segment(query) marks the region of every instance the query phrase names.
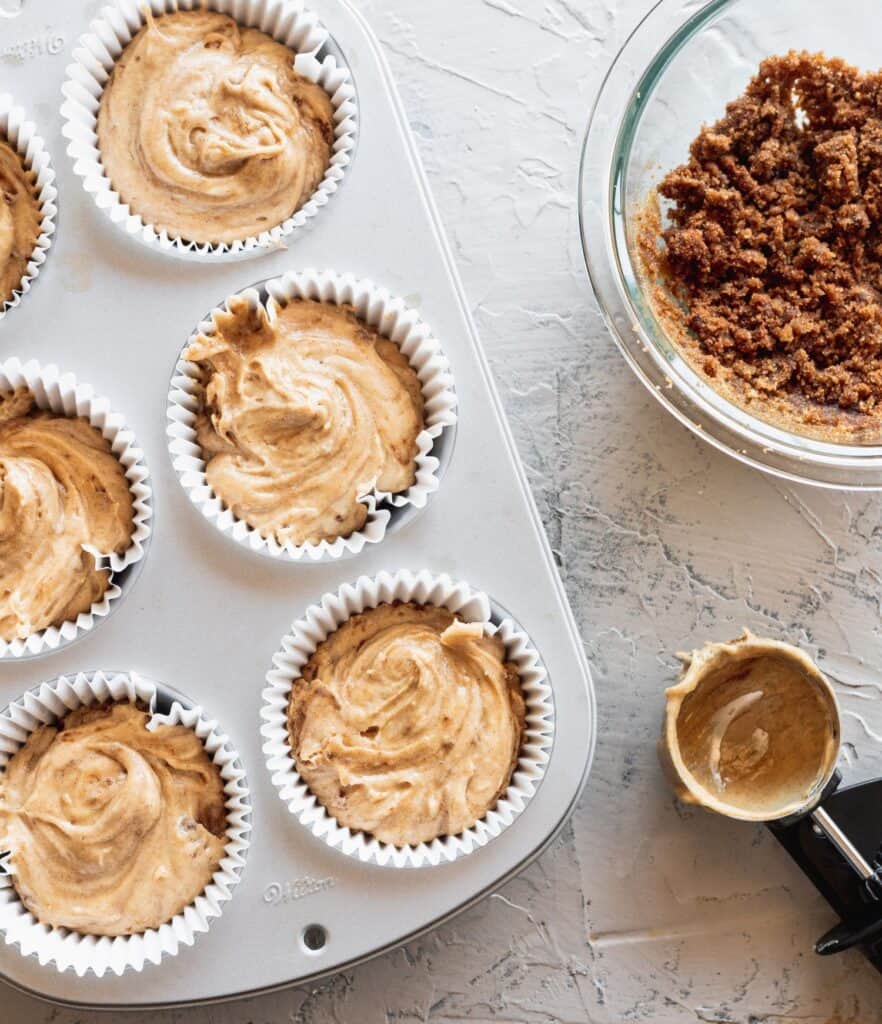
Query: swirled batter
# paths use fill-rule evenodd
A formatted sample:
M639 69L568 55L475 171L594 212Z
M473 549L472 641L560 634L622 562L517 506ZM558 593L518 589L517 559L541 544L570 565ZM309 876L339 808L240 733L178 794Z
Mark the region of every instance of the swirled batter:
M129 935L164 924L202 893L224 855L226 820L223 780L195 733L183 726L162 724L148 732L148 713L129 703L81 708L67 715L58 726L41 726L12 758L0 779L0 850L11 851L14 885L27 909L42 923L93 935Z
M229 312L216 314L214 333L200 336L185 350L185 358L200 363L205 376L202 410L197 423L198 441L207 459L207 482L238 518L281 543L315 543L349 535L363 526L368 512L360 497L375 488L389 492L405 491L415 480L416 437L423 428L423 404L418 377L396 345L367 326L350 308L310 301L294 301L283 307L250 308L245 298L228 302Z
M26 169L20 157L7 142L0 140L0 306L10 298L20 283L40 233L42 217L36 191L34 173Z
M441 836L458 834L482 818L507 787L519 754L525 711L516 667L505 662L503 644L498 638L484 636L481 624L464 624L446 609L408 603L385 605L352 617L320 645L293 686L289 708L289 730L296 767L319 801L340 824L395 845L415 844Z
M323 88L294 71L294 52L256 29L241 27L227 15L201 10L151 16L117 60L100 101L97 125L98 143L104 169L115 191L144 221L174 237L202 243L230 242L260 233L285 221L309 199L323 178L330 161L334 135L333 104Z
M110 583L110 572L97 566L94 551L104 554L125 552L133 534L133 505L124 469L101 434L84 419L69 418L37 410L32 395L24 389L0 397L0 637L8 642L75 618L102 597Z

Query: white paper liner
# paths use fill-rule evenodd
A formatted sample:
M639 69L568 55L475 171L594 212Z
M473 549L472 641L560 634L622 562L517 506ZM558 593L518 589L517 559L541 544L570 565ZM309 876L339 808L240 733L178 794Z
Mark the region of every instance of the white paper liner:
M272 780L291 813L319 839L362 862L401 868L431 866L449 862L487 844L514 821L534 794L549 762L554 736L554 706L552 690L539 655L524 632L511 619L494 617L488 596L444 575L402 570L394 573L382 572L375 578L362 576L353 584L346 584L335 594L328 594L291 627L274 659L263 694L263 749ZM472 827L455 836L437 838L429 843L397 847L340 825L318 801L296 769L289 740L287 714L292 686L318 645L356 613L398 600L445 607L468 622L483 622L486 635L499 635L505 646L506 656L517 668L526 705L525 727L519 757L508 788L494 807Z
M26 168L35 174L36 193L40 206L41 217L40 232L29 258L23 277L9 299L0 304L0 320L20 303L21 299L29 290L46 259L55 229L57 191L55 185L55 174L51 166L49 154L33 123L27 120L24 108L15 105L13 98L9 93L1 93L0 98L0 138L7 142L20 156Z
M328 561L359 553L367 545L383 541L392 517L390 509L401 509L409 505L421 510L439 486L440 461L433 449L444 431L454 429L456 422L456 396L449 364L439 344L417 312L369 280L357 280L353 275L307 269L268 280L262 285L271 300L282 305L293 299L303 298L353 306L357 314L380 334L396 343L418 376L424 401L425 427L417 437L416 476L413 486L395 495L375 490L362 497L369 513L362 529L344 538L312 544L279 543L238 519L208 485L205 461L195 433L202 388L201 368L182 358L177 363L171 383L167 410L169 449L177 475L191 502L222 532L247 549L267 556L294 561ZM213 333L215 313L225 311L231 298L245 298L253 307L262 301L257 285L232 296L198 325L190 340L200 333Z
M0 639L0 659L11 657L31 657L57 650L90 631L112 610L114 604L134 582L133 573L127 572L121 583L115 577L143 559L152 527L152 493L144 454L122 416L112 411L109 399L95 395L90 385L78 384L73 373L62 374L54 364L43 367L35 359L23 364L17 357L0 362L0 394L25 386L34 396L38 407L60 415L86 418L110 443L111 449L123 466L133 502L133 533L129 547L122 554L93 552L98 566L111 570L110 584L101 599L76 618L10 642Z
M148 728L159 724L179 724L195 731L224 780L228 824L225 854L205 891L165 925L131 936L90 936L39 923L23 905L11 881L14 868L6 857L0 864L0 933L7 945L16 945L24 956L36 956L41 965L52 964L61 972L71 969L81 978L91 970L99 978L109 972L120 976L127 970L138 971L193 944L197 934L208 930L211 920L220 916L244 868L250 833L250 803L246 777L233 745L214 720L207 718L201 708L184 706L174 698L167 713L155 713L156 703L163 690L156 683L132 673L93 672L60 677L24 694L0 715L0 772L37 727L56 721L79 707L111 701L143 702L153 714Z
M213 261L250 257L285 247L283 241L314 218L338 189L353 156L357 137L357 98L349 69L335 55L318 56L330 37L317 18L300 0L148 0L118 0L117 5L105 7L73 51L74 62L67 67L61 111L64 121L62 133L69 140L68 153L87 193L92 196L98 208L128 235L156 251L187 259ZM97 139L97 118L100 98L115 61L145 23L148 5L155 15L204 8L226 14L242 25L259 29L296 52L294 70L323 87L331 98L334 110L335 136L330 163L314 195L287 220L263 232L231 243L199 243L171 237L164 231L157 231L121 200L104 171Z

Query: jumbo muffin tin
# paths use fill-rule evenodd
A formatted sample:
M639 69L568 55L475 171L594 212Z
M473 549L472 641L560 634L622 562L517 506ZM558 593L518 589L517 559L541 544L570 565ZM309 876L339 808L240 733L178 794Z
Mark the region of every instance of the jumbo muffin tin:
M90 384L126 415L145 452L154 491L154 533L140 576L111 618L75 644L37 659L0 661L0 705L42 681L89 670L133 670L182 691L225 726L248 774L253 809L251 847L239 886L210 930L173 958L119 976L63 973L4 944L0 949L0 977L20 989L56 1002L98 1008L173 1005L214 1001L301 983L369 958L442 922L498 887L546 848L575 806L590 767L596 728L594 696L581 642L507 426L393 83L374 36L346 0L316 0L314 7L352 71L360 110L358 147L341 189L290 246L247 261L208 265L165 257L129 240L102 217L72 169L61 133L61 87L72 50L95 10L88 0L25 0L19 15L4 20L4 41L21 59L0 65L0 88L26 107L51 153L58 176L58 232L38 282L0 325L0 355L56 364ZM350 580L402 567L450 574L485 592L528 633L547 669L555 704L554 744L541 786L522 813L489 844L449 863L416 869L367 865L326 846L288 813L266 768L260 713L266 672L288 626L312 604ZM356 556L327 563L287 563L259 557L230 543L192 508L175 475L167 449L165 413L169 383L181 347L206 310L255 281L307 267L328 268L375 281L420 310L452 363L459 408L456 442L439 489L425 509Z

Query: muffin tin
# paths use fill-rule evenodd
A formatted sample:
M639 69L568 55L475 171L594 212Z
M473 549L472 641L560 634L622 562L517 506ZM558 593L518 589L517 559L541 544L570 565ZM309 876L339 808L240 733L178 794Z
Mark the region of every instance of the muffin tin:
M113 617L72 648L25 662L0 662L0 705L16 701L25 690L54 677L98 669L133 671L180 689L224 725L247 773L252 805L250 848L240 883L208 933L164 962L114 975L62 973L9 945L0 946L0 975L9 983L54 1002L99 1008L174 1005L215 1001L300 983L367 959L438 924L500 886L548 846L575 806L590 767L596 728L593 690L581 642L499 403L389 72L373 35L346 0L316 0L315 10L351 70L359 97L359 147L339 194L311 220L311 229L246 265L183 263L134 243L99 214L64 152L60 108L65 66L94 9L91 3L29 3L3 27L12 43L51 34L62 49L25 48L32 56L0 68L0 88L28 101L58 172L59 230L39 280L0 326L1 354L59 364L112 398L143 446L154 492L153 540L139 579ZM509 826L467 855L416 871L358 861L330 847L295 820L281 800L265 763L260 714L265 678L282 638L309 607L356 579L402 568L450 575L489 595L495 616L517 621L540 654L554 697L554 743L537 791ZM438 490L420 514L345 561L293 563L264 558L229 542L190 505L167 452L166 409L169 382L183 344L206 309L253 282L313 266L372 280L420 311L450 361L459 403L456 445Z

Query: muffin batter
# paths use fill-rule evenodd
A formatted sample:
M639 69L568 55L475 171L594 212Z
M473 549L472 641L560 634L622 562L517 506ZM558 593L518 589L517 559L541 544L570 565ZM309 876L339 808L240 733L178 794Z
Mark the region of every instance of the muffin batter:
M105 172L122 201L156 229L174 237L202 243L232 242L271 229L293 215L313 194L329 166L334 136L333 106L325 90L294 71L294 52L260 31L243 27L224 14L201 10L153 16L120 55L101 97L97 123L98 143Z
M0 779L0 849L11 851L14 884L25 906L42 923L93 935L129 935L160 926L191 903L206 887L224 854L226 821L222 778L194 732L182 726L161 725L148 732L149 714L126 702L73 711L57 726L41 726L12 758Z
M130 545L133 529L132 499L123 467L102 435L85 420L64 417L37 410L32 394L22 390L0 397L0 637L8 642L75 618L103 596L110 583L109 571L97 568L95 554L123 553Z
M7 142L0 140L0 306L11 298L21 281L40 233L41 219L40 205L36 193L34 172L26 170L20 157Z
M830 777L838 751L838 717L832 696L821 674L809 659L794 647L745 635L731 644L710 644L689 658L683 680L667 691L667 746L676 774L685 785L681 795L721 813L758 820L773 820L799 809Z
M516 668L504 661L504 647L498 638L484 636L481 624L463 624L449 610L408 603L382 606L352 617L320 645L293 686L289 710L290 739L298 770L320 802L340 824L400 847L460 833L484 816L507 787L518 758L525 712Z
M283 307L250 309L246 299L232 299L227 313L215 314L215 332L198 337L185 352L185 358L200 363L205 374L203 405L197 425L198 441L207 459L207 482L238 518L281 543L316 543L349 535L364 526L368 508L358 499L375 488L387 492L402 492L415 481L416 438L423 428L423 406L419 380L398 347L367 326L351 309L312 301L294 301Z

